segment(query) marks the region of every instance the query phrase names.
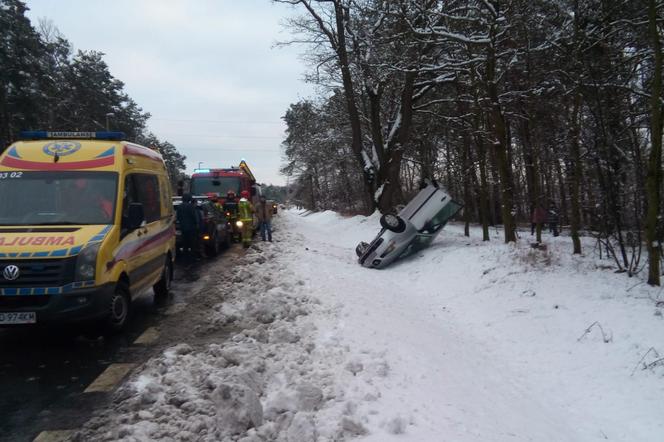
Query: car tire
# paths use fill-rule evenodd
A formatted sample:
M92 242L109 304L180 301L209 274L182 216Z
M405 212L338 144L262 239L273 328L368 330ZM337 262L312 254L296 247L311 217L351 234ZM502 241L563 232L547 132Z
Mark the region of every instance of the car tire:
M404 231L406 227L404 220L397 215L393 214L383 214L380 219L380 223L383 228L391 231L396 233L400 233Z
M108 312L105 318L104 325L105 332L108 334L120 333L126 327L131 309L131 300L128 287L120 281L116 286L108 307Z
M215 257L219 254L220 250L220 248L218 234L215 232L210 242L206 247L206 254L210 257Z
M159 302L165 300L168 296L170 292L172 283L173 275L173 268L171 260L167 256L164 266L162 270L162 275L160 280L153 286L154 296L155 301Z
M233 236L232 232L226 232L225 237L224 245L224 249L228 249L232 246L233 240Z
M370 246L368 243L364 242L360 242L356 247L356 253L358 257L362 257L362 256Z

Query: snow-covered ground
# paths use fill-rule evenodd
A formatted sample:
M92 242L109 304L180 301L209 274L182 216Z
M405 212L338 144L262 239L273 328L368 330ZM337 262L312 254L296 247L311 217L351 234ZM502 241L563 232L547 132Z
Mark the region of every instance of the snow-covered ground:
M253 247L232 278L218 282L219 301L212 309L205 327L229 327L233 332L229 341L202 345L179 344L148 362L117 395L117 413L91 422L82 435L99 439L154 440L330 441L357 438L369 441L664 441L664 363L656 362L664 354L664 294L634 278L612 272L610 260L598 261L591 241L585 244L585 256L571 256L570 238L544 238L549 250L532 250L526 237L517 245L503 245L496 231L496 240L484 244L477 229L466 239L460 226L448 225L430 249L381 271L359 267L353 250L360 240L369 241L378 231L378 216L345 218L329 212L305 215L283 211L276 222L275 243ZM249 280L240 277L248 272L255 276Z

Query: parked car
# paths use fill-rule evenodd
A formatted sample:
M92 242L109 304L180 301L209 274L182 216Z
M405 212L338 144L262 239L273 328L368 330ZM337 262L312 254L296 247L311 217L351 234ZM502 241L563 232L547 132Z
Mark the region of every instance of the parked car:
M463 206L454 200L434 182L427 185L404 207L396 214L386 214L381 217L380 221L382 229L371 243L361 242L356 248L359 263L365 267L374 268L384 268L397 259L402 258L429 246L447 223Z
M199 241L208 257L217 256L222 248L229 248L232 242L232 229L230 223L221 207L207 197L201 196L192 197L196 203L198 210L200 209L203 228L200 235ZM182 235L179 227L179 223L176 222L176 246L179 251L182 247ZM183 203L181 197L173 197L173 204L176 211L178 206Z

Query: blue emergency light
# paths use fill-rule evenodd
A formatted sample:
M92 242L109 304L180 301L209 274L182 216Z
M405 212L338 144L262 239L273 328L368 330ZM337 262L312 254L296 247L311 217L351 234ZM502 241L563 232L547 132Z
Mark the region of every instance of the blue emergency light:
M194 169L194 173L210 173L210 169Z
M90 132L49 131L21 131L19 135L21 139L31 140L52 139L85 139L108 140L123 140L127 138L124 132L116 131Z

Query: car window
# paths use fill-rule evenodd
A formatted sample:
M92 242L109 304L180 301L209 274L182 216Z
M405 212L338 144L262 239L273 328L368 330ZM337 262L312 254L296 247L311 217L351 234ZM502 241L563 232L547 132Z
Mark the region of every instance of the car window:
M451 218L458 212L461 207L459 204L453 201L451 201L443 207L430 221L425 227L424 230L433 230L429 233L442 229Z

